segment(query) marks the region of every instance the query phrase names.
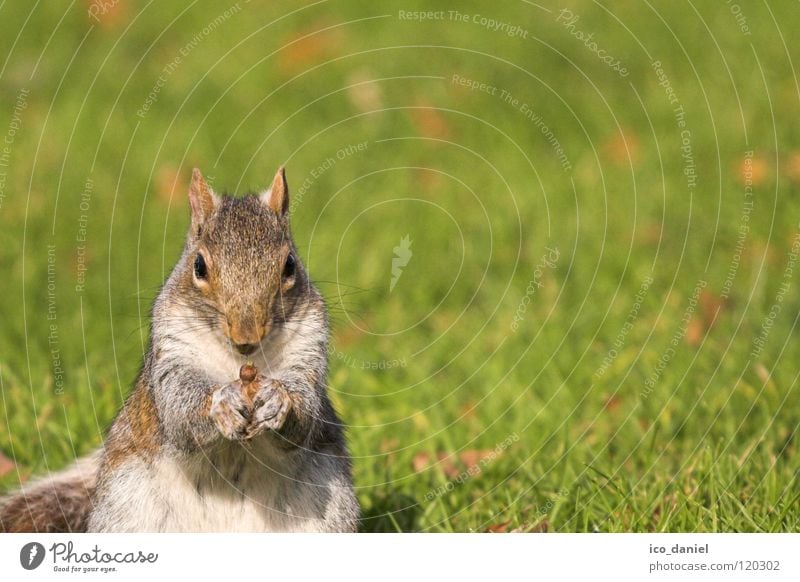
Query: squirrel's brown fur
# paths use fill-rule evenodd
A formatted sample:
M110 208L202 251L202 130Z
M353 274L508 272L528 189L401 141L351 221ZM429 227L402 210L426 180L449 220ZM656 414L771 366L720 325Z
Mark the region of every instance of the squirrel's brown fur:
M99 463L99 453L95 453L91 456L80 460L68 469L49 478L42 479L29 485L17 494L0 500L0 532L16 533L25 532L48 533L85 532L91 506L91 499L95 489L97 470Z
M155 302L149 348L133 391L110 429L102 454L80 462L76 468L0 501L0 521L4 531L355 531L358 514L342 427L326 393L328 322L323 300L307 276L291 238L288 217L288 189L282 168L266 193L239 198L217 197L195 169L190 194L192 221L183 254ZM247 387L256 389L249 395L237 373L246 358L255 360L259 374Z

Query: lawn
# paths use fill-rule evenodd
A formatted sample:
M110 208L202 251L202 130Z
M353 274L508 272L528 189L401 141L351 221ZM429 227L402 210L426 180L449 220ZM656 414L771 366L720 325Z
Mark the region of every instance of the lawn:
M55 469L96 448L131 387L147 346L150 305L180 252L188 221L186 193L192 166L200 167L218 190L241 193L267 186L279 164L287 167L294 232L303 259L331 307L330 392L348 428L365 531L799 531L800 477L797 320L800 303L800 93L800 50L792 35L800 10L794 3L570 3L557 6L524 2L252 2L175 4L85 0L69 5L6 3L0 7L0 263L4 268L0 290L0 488Z

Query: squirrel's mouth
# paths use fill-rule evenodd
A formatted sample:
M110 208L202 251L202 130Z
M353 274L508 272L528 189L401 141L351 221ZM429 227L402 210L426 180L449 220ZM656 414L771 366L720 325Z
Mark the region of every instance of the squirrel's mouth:
M233 344L235 349L242 355L249 355L255 352L258 347L258 344L252 343L248 343L246 344Z

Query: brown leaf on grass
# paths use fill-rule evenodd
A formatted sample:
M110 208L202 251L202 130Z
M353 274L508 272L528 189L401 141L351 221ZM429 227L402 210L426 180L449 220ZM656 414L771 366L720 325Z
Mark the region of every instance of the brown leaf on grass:
M445 475L449 479L453 480L465 473L469 476L475 476L480 473L482 461L493 457L496 453L491 449L468 449L457 454L440 451L435 454L435 464ZM420 472L434 465L434 456L427 452L418 452L412 459L412 467L415 472Z
M170 164L160 166L154 177L154 192L158 201L166 206L177 207L177 197L183 195L184 191L188 189L188 183L183 181L179 168Z
M646 222L641 226L636 228L636 239L638 243L648 245L657 245L662 239L662 227L661 223L650 221L652 222Z
M463 419L470 419L475 417L475 412L478 405L476 402L470 401L471 402L466 402L462 405L460 409Z
M704 337L711 329L727 309L727 300L718 295L704 289L700 294L698 299L699 307L698 313L692 318L687 327L685 337L687 344L693 347L700 345Z
M745 157L739 163L736 175L739 182L744 185L757 187L763 185L766 181L769 175L769 165L766 159L762 157Z
M456 465L453 459L453 456L444 452L438 452L437 454L438 466L449 479L455 479L460 475L461 471Z
M432 457L429 453L425 452L419 452L414 455L412 459L412 466L413 470L417 473L421 472L426 469L430 466Z
M468 468L474 466L479 466L480 462L493 457L494 453L493 449L468 449L459 453L459 460Z
M7 458L4 454L0 452L0 477L5 475L14 470L15 466L14 462Z
M636 165L639 160L640 149L639 140L635 133L628 128L624 128L615 132L607 139L603 145L603 151L607 159L614 164L621 166Z
M420 135L431 138L444 139L450 135L450 128L441 112L428 103L423 101L418 101L416 107L409 110L409 115L412 123Z
M703 290L699 296L702 319L706 330L711 329L721 315L727 310L728 304L728 300L707 290Z
M348 97L352 105L358 110L363 112L377 110L381 108L383 104L382 92L379 84L372 80L372 75L363 70L352 73L348 78Z
M778 267L783 268L785 257L785 253L778 245L769 243L759 238L753 237L742 252L742 263L748 262L757 265L765 264L771 267Z
M282 43L282 48L279 53L277 59L278 68L286 74L297 74L316 64L323 62L332 56L336 48L341 46L345 39L342 28L331 28L335 24L325 20L316 22L309 26L294 33Z
M685 340L690 346L695 347L701 343L705 332L703 324L698 317L693 317L688 324L685 335Z
M84 2L89 23L98 26L103 29L110 30L115 29L120 27L129 21L129 4L127 0L85 0Z
M494 524L487 527L485 531L488 533L505 533L508 529L511 523L511 520Z
M429 169L419 169L414 172L414 176L415 184L420 188L432 191L443 187L444 181L443 175L439 172L433 171Z
M603 408L608 411L612 412L616 411L620 407L622 403L622 399L620 395L616 394L612 394L604 396L603 404Z

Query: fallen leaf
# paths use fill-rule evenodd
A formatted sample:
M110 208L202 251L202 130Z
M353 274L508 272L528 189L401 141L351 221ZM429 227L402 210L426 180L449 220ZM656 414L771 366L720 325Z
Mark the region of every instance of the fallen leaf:
M90 24L96 25L107 30L118 28L129 20L129 8L127 0L85 0L86 12Z
M502 523L493 524L487 527L486 532L491 533L505 533L511 523L510 519L509 521L501 522Z
M431 455L426 452L421 452L415 454L412 459L412 467L414 472L418 473L428 468L431 462Z
M447 138L450 134L450 129L441 112L428 103L423 101L418 101L416 107L409 110L410 119L418 132L425 137L440 139Z
M770 266L776 267L783 264L785 253L779 250L776 245L773 245L758 239L754 238L744 249L742 253L742 262L751 262L759 264L764 260Z
M693 347L697 346L701 343L703 338L713 326L721 315L727 308L727 300L707 290L703 290L700 294L698 299L699 307L699 312L696 316L692 318L687 327L685 337L686 343Z
M477 403L473 402L465 402L461 407L461 413L463 419L469 419L475 417L475 412L477 407Z
M432 191L443 187L444 181L443 175L439 172L433 171L429 169L419 169L414 172L413 177L414 182L412 186Z
M640 149L638 137L629 129L623 128L611 135L605 142L603 146L603 150L607 159L613 163L621 166L636 165L639 159L639 155Z
M382 92L378 83L372 80L372 75L363 70L352 73L348 79L348 97L351 103L358 110L363 112L377 110L381 108L383 104Z
M0 477L4 476L13 470L16 466L13 461L8 458L2 453L0 453Z
M310 26L296 32L282 43L282 48L277 59L278 66L284 73L293 74L301 72L314 64L318 64L332 55L336 47L340 47L344 41L344 33L342 27L332 28L333 23L323 20L315 23Z
M656 245L662 240L662 225L659 223L650 221L652 222L646 222L641 226L636 228L636 239L641 244Z
M703 290L699 297L702 316L705 329L708 330L715 324L718 318L727 308L727 300L707 290Z
M493 457L496 453L491 449L470 449L461 452L457 455L441 451L437 452L435 456L436 465L438 466L447 478L452 480L462 476L462 473L467 473L467 476L476 476L480 471L480 463L485 459ZM414 455L412 459L412 467L415 472L420 472L432 466L434 458L429 452L419 452ZM469 469L474 467L477 468L477 473L473 470L469 474Z
M437 457L439 466L446 476L450 479L454 479L458 477L461 472L454 462L452 456L444 452L438 452Z
M745 157L739 163L737 177L740 183L747 186L752 186L756 187L764 184L769 174L769 166L766 160L762 157Z
M704 327L699 318L693 317L688 324L685 335L685 340L689 345L694 347L700 344L704 335Z
M188 190L188 184L181 179L181 172L176 166L168 164L162 166L158 169L154 178L154 191L158 200L165 205L172 206L171 202L178 193L182 194L184 190Z
M481 450L471 449L462 451L459 455L459 458L467 467L478 466L482 460L493 457L494 453L493 449L483 449Z
M604 409L612 412L616 410L621 406L622 402L622 398L616 394L608 395L604 396L603 407Z

